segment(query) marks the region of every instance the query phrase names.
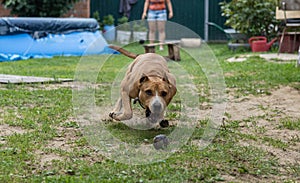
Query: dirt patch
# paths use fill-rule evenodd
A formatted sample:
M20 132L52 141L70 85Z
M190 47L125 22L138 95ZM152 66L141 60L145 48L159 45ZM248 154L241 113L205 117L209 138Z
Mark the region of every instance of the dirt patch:
M9 136L15 134L23 134L29 132L25 130L20 127L7 125L8 124L2 124L4 125L0 125L0 136Z
M290 165L294 165L300 163L300 139L299 130L295 129L291 130L286 128L281 128L282 124L282 120L286 119L296 121L300 119L300 92L294 88L288 87L282 87L270 93L272 94L258 97L252 96L248 96L240 98L229 97L230 99L228 103L226 111L228 118L225 123L229 125L234 121L240 121L238 129L240 133L251 135L258 138L258 140L247 140L243 139L238 143L242 146L253 146L267 152L276 158L281 166L282 173L288 176L287 170Z
M83 146L77 145L77 141L81 138L82 134L79 128L75 128L63 127L62 126L57 128L57 137L56 137L49 141L48 142L43 148L44 149L37 150L35 153L40 163L39 163L37 168L44 171L45 170L50 170L52 166L53 161L67 161L69 160L69 156L74 156L74 153L78 152L84 148L87 152L90 152L88 154L77 157L77 159L79 159L87 161L91 163L101 162L104 158L99 154L97 150L87 145Z
M25 130L20 127L7 125L8 124L2 124L4 125L0 125L0 144L5 144L6 142L5 137L8 136L15 134L23 134L29 132ZM0 122L1 120L1 115L0 117Z
M58 129L57 127L57 132L58 136L49 141L44 147L44 149L50 152L57 150L62 151L67 153L72 151L74 147L75 142L78 137L76 137L76 134L79 130L80 129L59 127ZM38 155L40 160L41 160L41 166L43 166L49 163L53 160L61 160L64 158L58 154L52 153L44 153L40 150L39 150L34 154L37 154Z
M299 166L300 158L300 133L298 128L294 129L289 129L285 127L282 127L282 120L289 120L296 122L300 120L300 91L288 86L275 89L277 90L272 91L270 95L252 96L251 95L237 98L229 92L228 100L226 110L226 114L224 122L225 127L235 123L239 125L233 129L237 129L237 133L254 136L257 140L245 138L242 137L239 143L240 146L251 146L263 150L276 159L280 165L281 176L275 176L266 178L266 180L254 179L254 177L246 177L242 176L238 178L234 176L227 175L221 176L227 181L252 182L248 180L253 180L253 182L269 182L269 180L275 180L280 182L291 178L289 172L290 166ZM194 145L201 146L202 144L198 140L192 142Z
M59 127L56 131L57 131L58 137L56 137L50 141L48 143L45 147L45 148L50 149L59 149L67 152L71 152L75 142L78 138L76 134L77 133L79 133L79 130L80 129Z
M240 177L229 175L222 175L222 178L226 180L225 182L243 183L266 183L275 182L273 183L286 182L284 181L288 178L282 175L279 177L274 176L276 175L270 175L262 177L258 177L254 175L250 175L244 174L246 175L238 176Z
M51 166L53 161L63 161L63 157L53 153L47 153L49 154L42 152L44 151L38 151L34 153L39 157L40 157L39 160L40 158L39 164L42 169L46 168Z
M277 119L288 116L294 118L300 118L300 92L294 88L288 87L282 87L277 90L273 91L271 95L267 95L259 97L251 96L242 97L237 99L232 96L229 96L229 100L227 104L226 112L230 114L230 120L240 120L247 119L250 117L256 117L261 116L267 114L270 116L270 114L274 114L273 119Z
M294 88L288 87L283 87L279 89L274 91L273 91L271 95L267 95L259 97L249 96L237 99L231 98L228 103L226 111L229 117L228 122L235 121L244 121L240 125L242 133L261 135L271 138L277 139L283 142L288 143L300 133L297 130L279 129L283 119L296 120L300 118L300 92Z
M61 83L52 83L36 84L26 85L22 86L31 91L38 90L56 90L62 88L72 88L74 87L74 83L72 82L63 82Z
M297 163L298 162L300 162L300 153L299 151L298 153L296 149L284 148L277 148L266 144L260 141L242 141L241 140L240 145L245 146L254 146L259 148L267 152L271 155L276 157L278 160L280 165L284 166ZM298 146L299 148L299 145Z
M0 90L6 90L7 89L7 85L3 84L0 84Z

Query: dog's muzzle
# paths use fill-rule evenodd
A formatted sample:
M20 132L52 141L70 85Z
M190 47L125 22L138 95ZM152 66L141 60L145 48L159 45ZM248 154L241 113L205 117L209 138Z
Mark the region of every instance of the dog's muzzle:
M163 118L165 108L164 105L159 98L156 98L151 102L149 107L144 106L139 99L140 98L135 98L133 102L135 105L138 102L142 108L146 109L145 111L145 115L151 123L155 123L159 122L164 119Z
M154 99L150 104L149 108L146 109L146 116L150 121L152 123L161 122L159 121L163 120L164 112L165 108L164 105L161 100L158 97Z
M162 111L162 104L160 102L156 101L154 103L153 101L152 108L152 112L155 113L161 113Z

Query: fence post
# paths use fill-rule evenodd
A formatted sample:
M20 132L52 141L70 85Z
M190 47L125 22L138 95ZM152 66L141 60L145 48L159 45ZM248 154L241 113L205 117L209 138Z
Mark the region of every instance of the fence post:
M209 36L209 28L207 23L209 22L209 0L205 0L204 9L205 13L204 14L204 38L205 42L208 42Z

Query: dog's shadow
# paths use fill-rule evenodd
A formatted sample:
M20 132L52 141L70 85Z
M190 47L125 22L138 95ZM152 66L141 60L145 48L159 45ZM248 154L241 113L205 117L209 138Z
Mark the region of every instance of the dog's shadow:
M174 130L175 126L170 126L166 128L162 128L156 129L156 128L144 130L134 129L121 122L110 122L112 123L108 123L105 125L106 127L114 137L124 142L135 144L141 144L141 143L145 144L152 143L152 139L156 136L160 134L168 135L169 134Z

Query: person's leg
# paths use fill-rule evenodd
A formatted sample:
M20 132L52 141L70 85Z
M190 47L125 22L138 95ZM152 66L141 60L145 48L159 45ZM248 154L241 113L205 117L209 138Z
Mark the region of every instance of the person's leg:
M159 34L159 41L160 43L164 43L165 41L166 35L165 31L165 27L166 21L157 21L158 30ZM163 48L162 44L160 47L161 51Z
M149 35L148 36L150 43L154 43L155 39L156 27L156 21L148 21L149 29Z

